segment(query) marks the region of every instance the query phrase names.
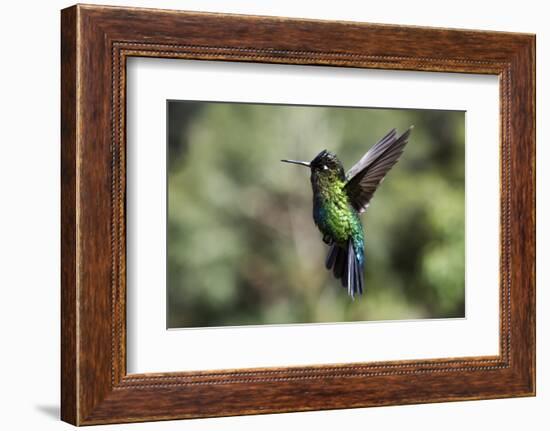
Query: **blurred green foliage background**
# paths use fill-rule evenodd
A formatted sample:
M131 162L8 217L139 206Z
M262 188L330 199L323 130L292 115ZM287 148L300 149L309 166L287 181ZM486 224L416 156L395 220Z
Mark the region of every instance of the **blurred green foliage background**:
M168 328L184 327L463 317L465 305L465 275L464 112L452 111L318 107L176 101L168 101L168 305ZM402 157L380 186L362 219L366 238L365 294L354 301L323 266L327 248L312 220L312 195L308 168L280 163L281 158L310 160L323 149L335 152L348 169L392 127L401 133L412 124L416 125Z

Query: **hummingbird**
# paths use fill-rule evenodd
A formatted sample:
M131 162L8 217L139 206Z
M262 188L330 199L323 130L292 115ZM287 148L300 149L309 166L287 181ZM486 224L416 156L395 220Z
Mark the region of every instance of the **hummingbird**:
M339 279L351 298L363 293L365 254L363 226L359 216L367 210L374 193L390 169L395 165L402 154L414 125L398 137L396 129L393 129L368 150L368 151L346 174L342 163L334 153L323 150L310 162L284 159L283 162L309 167L313 196L313 220L323 236L323 242L330 246L325 262L326 269L333 272L334 278Z

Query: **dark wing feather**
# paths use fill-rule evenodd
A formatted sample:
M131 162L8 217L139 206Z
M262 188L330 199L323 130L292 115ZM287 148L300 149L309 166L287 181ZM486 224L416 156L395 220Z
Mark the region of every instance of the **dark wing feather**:
M347 172L346 177L348 180L352 178L366 167L367 167L386 149L388 145L395 141L397 132L396 129L392 129L377 143L372 147L369 150L352 168Z
M397 138L395 128L391 131L368 151L350 170L346 176L347 180L345 187L347 193L354 208L360 213L365 211L374 193L386 174L395 164L403 152L406 145L413 126L411 126L407 131Z

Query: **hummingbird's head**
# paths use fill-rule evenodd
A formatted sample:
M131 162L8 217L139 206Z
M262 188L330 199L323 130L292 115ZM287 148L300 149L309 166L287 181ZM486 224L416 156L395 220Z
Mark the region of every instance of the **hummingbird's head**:
M296 164L308 167L311 169L312 178L315 177L325 177L337 175L341 179L345 178L345 173L342 164L334 153L332 153L326 150L323 150L310 162L291 160L280 160L283 162Z
M345 175L342 163L340 161L335 154L330 152L326 150L322 150L310 163L310 167L313 173L320 175L331 174L335 173L342 177L346 176Z

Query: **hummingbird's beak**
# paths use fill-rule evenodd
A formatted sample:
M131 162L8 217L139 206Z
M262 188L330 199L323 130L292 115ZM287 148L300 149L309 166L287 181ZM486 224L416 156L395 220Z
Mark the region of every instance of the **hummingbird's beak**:
M295 164L306 166L306 167L310 167L310 163L308 162L303 161L289 160L284 159L280 161L283 162Z

